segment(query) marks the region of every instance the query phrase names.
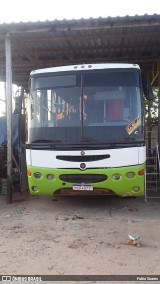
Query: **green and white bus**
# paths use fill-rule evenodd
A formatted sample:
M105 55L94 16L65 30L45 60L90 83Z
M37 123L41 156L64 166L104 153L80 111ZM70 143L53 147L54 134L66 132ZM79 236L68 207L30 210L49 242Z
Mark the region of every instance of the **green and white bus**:
M79 194L100 195L113 194L124 197L127 196L140 196L144 195L145 185L145 173L146 151L144 136L144 114L143 95L151 99L150 87L145 77L142 77L140 67L135 64L90 64L55 67L36 70L31 72L30 79L30 91L28 105L28 142L26 146L26 154L29 188L31 195L72 195Z

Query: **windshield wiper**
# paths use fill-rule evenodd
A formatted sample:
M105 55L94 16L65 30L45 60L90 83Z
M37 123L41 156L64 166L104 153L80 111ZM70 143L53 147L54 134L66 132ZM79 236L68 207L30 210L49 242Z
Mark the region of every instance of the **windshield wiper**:
M92 138L87 137L85 138L84 138L83 142L87 142L85 143L89 142L88 143L94 142L98 143L97 142L99 143L100 142Z
M35 143L54 143L52 142L56 143L60 143L63 141L59 140L52 140L42 139L38 139L40 140L36 140L31 143L37 144Z

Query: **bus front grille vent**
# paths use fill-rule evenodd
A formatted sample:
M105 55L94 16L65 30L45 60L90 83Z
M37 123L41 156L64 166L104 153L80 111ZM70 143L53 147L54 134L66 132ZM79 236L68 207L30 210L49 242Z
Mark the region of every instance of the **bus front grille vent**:
M107 175L101 174L63 174L59 176L60 180L65 181L63 182L78 183L96 183L105 181L108 178Z
M59 156L56 156L56 159L64 161L75 162L88 162L97 161L105 159L110 158L110 155L108 154L104 154L106 155L94 155L78 156L66 156L68 155L61 156L57 155Z

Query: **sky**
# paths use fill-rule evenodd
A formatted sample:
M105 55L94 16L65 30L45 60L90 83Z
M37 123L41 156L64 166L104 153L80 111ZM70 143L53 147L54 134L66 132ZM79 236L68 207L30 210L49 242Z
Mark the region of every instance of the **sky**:
M0 23L20 22L37 21L41 21L59 19L72 19L89 18L106 17L123 16L128 15L132 16L137 15L142 15L146 14L151 15L155 13L160 15L160 0L154 0L150 1L146 0L100 0L97 1L95 0L0 0L1 4Z

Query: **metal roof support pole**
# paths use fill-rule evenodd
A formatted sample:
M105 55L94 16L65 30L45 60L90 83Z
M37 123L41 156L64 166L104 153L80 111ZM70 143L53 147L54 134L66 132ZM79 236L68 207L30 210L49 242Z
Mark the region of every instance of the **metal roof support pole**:
M7 114L7 200L6 200L8 204L12 203L12 68L11 49L11 40L10 35L8 32L5 39L5 43L6 63L6 94Z

